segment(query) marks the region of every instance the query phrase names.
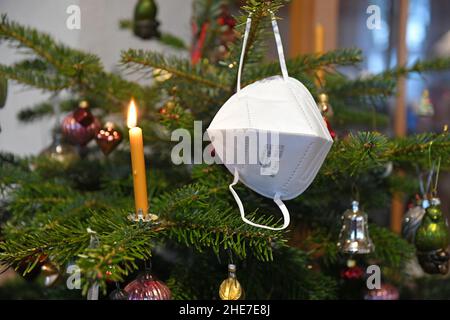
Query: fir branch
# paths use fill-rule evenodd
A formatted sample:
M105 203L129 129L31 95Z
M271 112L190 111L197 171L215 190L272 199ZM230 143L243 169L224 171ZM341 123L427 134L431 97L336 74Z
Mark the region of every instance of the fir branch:
M351 107L348 105L343 106L339 104L336 100L332 100L333 102L332 106L334 111L334 114L331 120L332 127L344 127L348 125L362 124L366 127L369 127L374 129L379 128L384 128L388 126L390 120L389 116L373 110L373 112L368 112L365 110L361 110L361 108L354 108L360 106Z
M449 159L445 156L450 152L450 143L448 133L435 134L429 133L409 136L405 138L399 138L392 140L376 132L358 132L360 133L350 135L348 139L335 143L321 171L325 175L334 175L340 172L354 176L365 173L392 161L400 167L411 168L411 162L420 164L426 167L429 166L429 153L431 149L433 160L442 157L442 169L448 169L450 165Z
M166 32L162 32L161 36L159 39L160 42L166 45L176 49L182 50L186 50L188 47L184 41L180 38L170 33Z
M362 79L349 80L343 77L327 77L326 86L326 92L335 99L344 100L350 98L361 97L367 101L367 98L384 98L395 93L396 83L393 79L388 79L378 75ZM364 107L364 104L360 105Z
M203 186L196 184L183 187L175 193L171 193L161 196L154 205L161 216L169 224L169 236L174 239L189 246L193 245L200 250L205 247L211 247L217 255L220 248L231 249L238 257L245 257L247 248L252 248L256 253L257 257L265 261L272 259L271 246L273 242L281 241L283 232L276 232L258 229L242 223L239 215L232 214L231 210L223 210L224 204L210 196L216 191ZM257 223L270 225L274 225L273 218L256 218L254 213L247 216Z
M414 256L415 250L414 246L408 243L408 242L392 232L384 228L379 227L371 223L369 230L370 236L375 245L375 251L367 258L381 262L382 265L387 268L392 268L398 271L403 270L406 262L411 260Z
M157 40L161 42L163 44L172 47L172 48L185 50L188 47L184 41L180 38L170 33L166 32L162 32L161 37ZM133 30L134 26L134 21L132 20L127 19L123 19L119 21L119 27L120 29L129 30Z
M313 73L320 69L326 69L330 71L338 66L343 66L354 65L362 61L362 54L360 49L339 49L334 51L330 51L323 54L309 54L301 55L295 58L290 59L286 61L290 76L297 78L301 77L306 73ZM255 66L251 68L248 68L246 76L247 79L246 84L280 73L279 61L261 65Z
M439 57L434 59L424 60L418 60L410 66L399 66L395 68L383 72L380 76L386 78L394 78L402 76L406 76L412 73L434 72L439 71L448 70L450 67L450 57Z
M0 26L0 38L8 41L17 49L27 49L28 53L37 55L39 59L33 61L29 59L10 67L2 66L0 72L9 78L34 87L54 91L70 88L84 96L89 94L103 96L115 105L122 107L122 103L130 99L130 94L143 101L146 96L142 87L137 84L127 81L116 75L105 72L99 58L94 55L75 50L55 41L50 35L38 31L32 28L25 27L15 22L9 21L6 15L2 15ZM49 71L54 78L48 76Z
M142 50L137 50L129 49L129 50L122 52L121 59L125 67L135 71L141 70L147 68L164 70L172 74L173 76L182 78L205 86L219 89L230 92L231 88L224 84L215 72L204 71L208 69L207 65L199 64L196 66L191 66L189 61L175 57L167 58L161 54ZM213 68L211 65L209 68Z
M50 115L53 114L54 109L52 104L47 102L43 102L31 107L20 110L18 114L17 113L17 117L21 122L25 123L29 123L42 118Z
M50 35L38 31L32 28L25 27L15 22L9 20L6 15L2 15L0 23L0 38L8 41L18 49L22 48L29 49L47 62L55 67L58 71L67 76L76 78L84 74L89 74L101 72L103 68L98 57L91 54L86 54L78 50L71 49L62 44L55 42Z
M30 69L20 64L18 64L11 67L10 66L0 65L0 75L5 77L16 81L22 84L32 87L38 88L43 90L56 91L64 90L70 86L70 83L63 77L56 75L50 76L47 71L36 70Z
M335 280L323 273L318 272L310 268L311 258L304 252L295 248L288 247L284 247L274 251L274 261L262 264L252 260L248 261L245 269L239 272L239 278L249 296L254 299L304 299L313 300L332 299L336 297L337 284Z
M252 23L248 37L247 45L244 50L243 61L243 70L248 65L252 65L262 61L264 56L265 42L266 41L269 28L273 12L274 16L286 1L284 0L271 0L267 1L259 0L250 0L241 8L247 13L244 15L240 15L236 20L237 22L236 29L243 36L247 19L251 14ZM230 47L230 59L231 59L227 65L236 65L240 59L241 51L241 40ZM237 67L236 72L233 84L237 83ZM244 82L248 82L246 76L244 78Z

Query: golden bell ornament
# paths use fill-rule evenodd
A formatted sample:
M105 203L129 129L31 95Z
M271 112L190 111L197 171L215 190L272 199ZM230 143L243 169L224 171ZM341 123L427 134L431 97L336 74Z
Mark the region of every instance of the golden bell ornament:
M374 251L374 245L371 239L370 240L368 229L367 214L359 210L359 203L356 201L352 201L352 209L346 210L342 216L343 225L339 236L339 240L337 244L338 248L342 253L353 254L366 254Z
M244 298L244 291L236 277L236 265L232 264L228 264L228 278L223 281L220 286L219 291L219 295L222 300L239 300Z
M332 108L330 104L329 103L328 95L325 93L320 93L319 96L318 107L322 115L327 115L328 118L332 117L334 113Z

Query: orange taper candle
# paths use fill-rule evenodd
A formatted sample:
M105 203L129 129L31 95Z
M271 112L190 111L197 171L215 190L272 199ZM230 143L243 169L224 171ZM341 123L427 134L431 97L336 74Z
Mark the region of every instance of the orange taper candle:
M324 50L324 29L322 25L321 24L317 24L315 28L315 52L318 54L323 54ZM319 69L317 73L317 77L318 77L320 83L318 85L323 84L324 73L322 69Z
M129 133L131 157L134 188L135 208L137 216L142 209L143 218L147 217L148 211L147 184L146 181L146 173L144 156L143 141L142 129L136 126L137 122L137 109L133 98L130 102L128 110L127 124L129 128Z

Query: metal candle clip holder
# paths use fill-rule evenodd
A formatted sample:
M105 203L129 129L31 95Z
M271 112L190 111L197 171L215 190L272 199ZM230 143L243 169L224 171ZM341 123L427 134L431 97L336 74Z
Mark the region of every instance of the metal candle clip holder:
M146 223L150 222L155 223L157 222L159 218L157 215L149 213L148 214L144 216L142 209L139 209L137 213L132 214L128 215L128 219L131 221L136 222L146 222Z

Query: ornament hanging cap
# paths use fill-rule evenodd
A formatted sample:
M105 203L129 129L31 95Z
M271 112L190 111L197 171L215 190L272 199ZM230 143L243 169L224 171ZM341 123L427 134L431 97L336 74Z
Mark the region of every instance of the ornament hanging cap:
M359 202L357 201L352 201L352 211L355 213L359 211Z
M430 202L431 205L434 206L439 206L441 203L440 199L436 197L433 197Z
M80 100L79 107L85 109L89 107L89 104L87 100L82 100L81 102Z

